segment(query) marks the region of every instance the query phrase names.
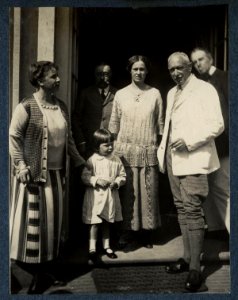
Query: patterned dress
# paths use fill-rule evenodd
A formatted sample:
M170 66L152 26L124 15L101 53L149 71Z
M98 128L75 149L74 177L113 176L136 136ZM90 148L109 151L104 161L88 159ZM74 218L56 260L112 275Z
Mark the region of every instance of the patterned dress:
M130 85L116 92L111 118L109 125L109 130L113 133L117 134L117 139L115 143L115 152L121 159L125 167L127 178L126 184L121 190L121 198L123 221L123 225L124 229L138 230L143 229L151 230L157 228L161 224L159 208L158 163L157 159L158 137L163 131L163 105L160 93L157 89L150 87L146 90L138 92Z
M87 185L87 187L84 198L83 207L83 222L86 224L96 224L100 223L104 220L111 223L122 220L121 207L118 191L118 189L111 190L110 187L103 189L96 186L97 179L102 179L117 183L118 188L124 184L126 180L126 175L125 170L119 158L113 154L109 156L102 156L95 153L89 158L88 163L92 168L91 170L85 169L83 170L82 177L83 182Z

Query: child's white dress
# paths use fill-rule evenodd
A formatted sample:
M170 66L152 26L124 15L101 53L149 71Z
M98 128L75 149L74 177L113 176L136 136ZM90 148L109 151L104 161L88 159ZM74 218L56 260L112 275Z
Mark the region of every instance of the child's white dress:
M86 191L84 196L83 207L83 214L82 219L85 224L93 224L102 223L103 220L105 220L112 223L116 221L121 221L122 217L120 200L117 187L112 190L109 187L105 189L96 186L97 179L102 179L117 183L119 188L125 183L126 179L126 175L125 170L121 161L118 157L113 154L109 156L102 156L96 153L89 158L87 162L91 166L91 170L84 168L82 174L82 178L83 182L87 185Z

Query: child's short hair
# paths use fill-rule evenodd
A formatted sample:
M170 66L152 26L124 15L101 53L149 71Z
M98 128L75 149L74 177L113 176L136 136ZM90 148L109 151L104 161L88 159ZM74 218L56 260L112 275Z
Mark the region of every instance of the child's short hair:
M105 143L109 143L114 141L114 138L113 134L108 130L103 128L95 131L93 135L94 147L95 151L97 151L98 152L100 144Z

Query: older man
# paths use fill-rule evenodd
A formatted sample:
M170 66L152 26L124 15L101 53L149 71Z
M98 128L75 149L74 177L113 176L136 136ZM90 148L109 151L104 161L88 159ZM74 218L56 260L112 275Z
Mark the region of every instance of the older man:
M112 87L110 83L112 73L111 68L107 63L101 63L95 67L95 85L89 87L83 90L80 95L79 100L74 111L72 119L72 123L73 135L78 149L81 154L87 159L94 151L94 146L92 140L93 134L97 129L102 128L108 128L108 125L110 118L114 96L116 92L116 88Z
M230 231L230 196L229 183L230 179L229 170L229 116L228 93L228 73L213 66L213 59L211 54L207 49L198 47L192 50L191 55L191 60L200 78L212 84L216 89L218 93L220 102L225 125L225 130L215 141L220 162L221 168L208 177L209 181L209 191L208 200L204 204L204 209L209 231L220 230L226 228L229 233Z
M168 273L177 273L189 270L189 273L185 283L185 288L192 292L198 291L201 287L202 281L200 266L200 257L202 250L204 238L204 230L205 224L202 203L206 198L208 194L208 185L207 174L216 171L219 167L219 161L214 140L223 131L224 127L223 119L220 106L218 94L213 86L203 81L196 78L191 72L192 68L192 64L186 54L182 52L175 52L168 57L168 67L170 74L176 85L169 92L167 98L167 107L165 125L163 137L158 152L158 157L160 169L164 173L166 165L174 201L178 214L178 219L183 239L184 253L184 257L179 259L176 263L169 265L166 269Z

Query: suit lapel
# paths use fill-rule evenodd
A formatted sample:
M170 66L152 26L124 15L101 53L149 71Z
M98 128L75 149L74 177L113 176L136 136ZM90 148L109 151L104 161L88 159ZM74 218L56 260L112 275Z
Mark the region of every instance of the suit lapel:
M109 86L109 90L106 96L106 97L103 102L103 106L107 105L109 102L113 101L114 97L114 95L113 95L110 87Z
M169 120L170 120L172 112L174 105L175 99L176 87L174 87L174 89L171 93L170 97L167 99L169 100L167 104L168 105L167 110L167 115L169 116Z
M179 108L185 101L191 100L190 96L190 92L193 91L194 91L194 86L196 85L197 79L193 74L190 80L186 86L185 86L183 91L182 89L182 92L179 98L174 105L172 109L175 110ZM175 91L173 98L176 98L175 97ZM174 103L174 99L173 100Z

